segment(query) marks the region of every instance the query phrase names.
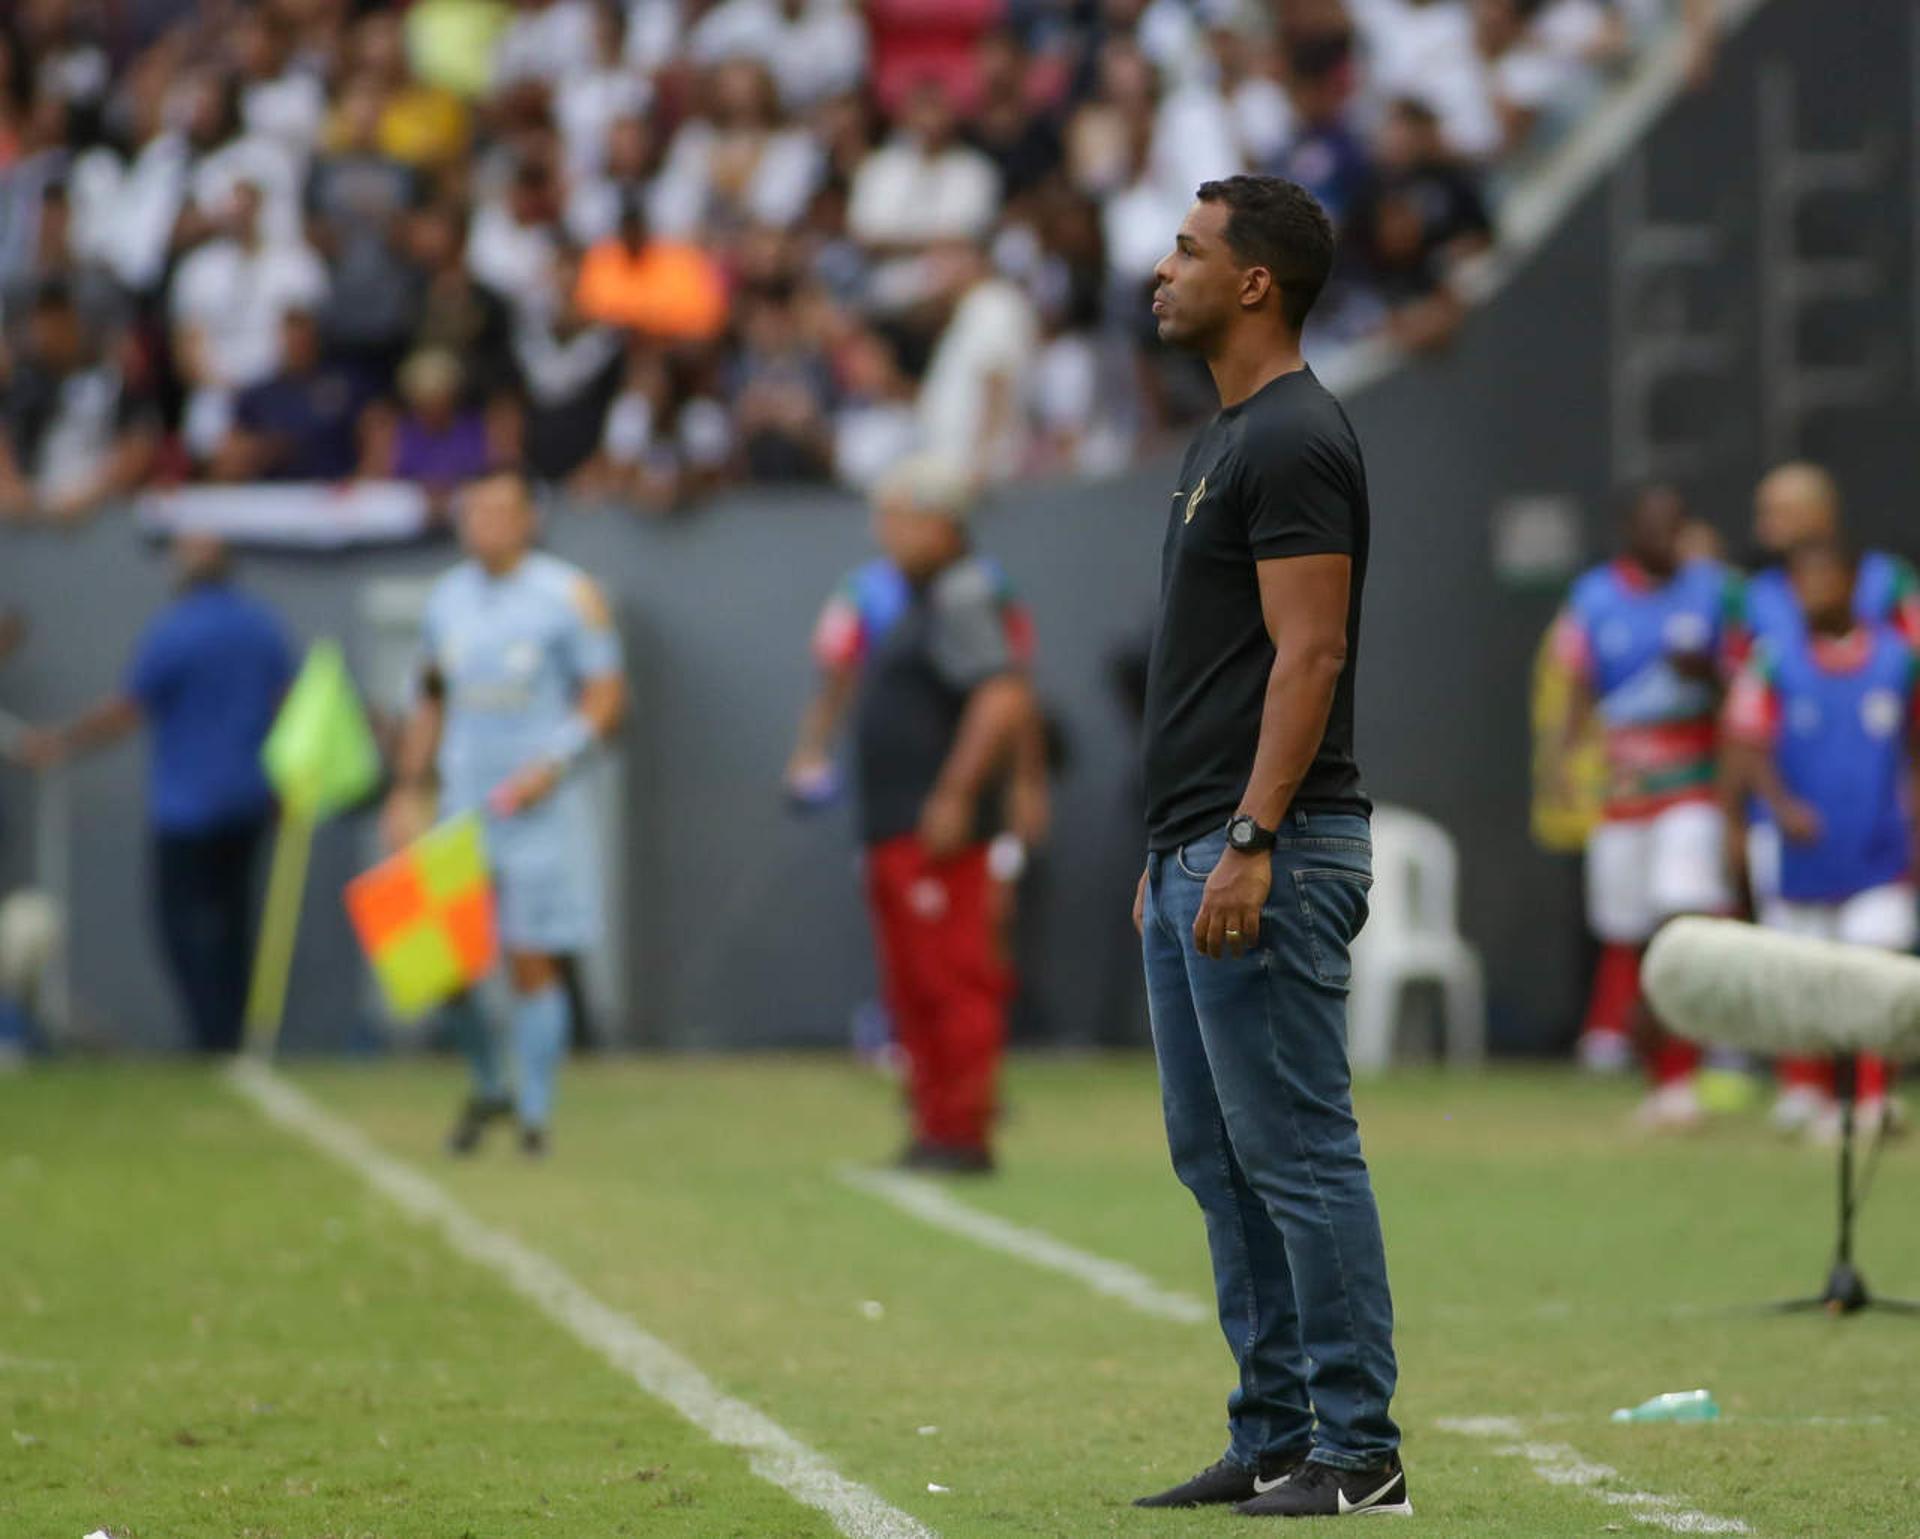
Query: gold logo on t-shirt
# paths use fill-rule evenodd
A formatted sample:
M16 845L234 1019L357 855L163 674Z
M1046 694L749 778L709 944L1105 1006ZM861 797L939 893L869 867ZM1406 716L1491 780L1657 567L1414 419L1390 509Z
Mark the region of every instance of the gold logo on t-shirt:
M1184 515L1184 523L1191 523L1206 493L1207 485L1204 476L1189 497L1186 504Z

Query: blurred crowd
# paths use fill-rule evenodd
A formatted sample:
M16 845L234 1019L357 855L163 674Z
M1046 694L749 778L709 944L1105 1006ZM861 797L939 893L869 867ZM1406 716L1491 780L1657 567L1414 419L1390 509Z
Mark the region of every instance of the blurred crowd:
M1669 0L333 0L14 0L0 24L0 517L73 519L144 484L372 479L414 482L436 498L485 467L511 465L584 498L668 510L725 481L836 481L865 491L908 452L937 451L983 477L1115 467L1206 400L1150 343L1150 276L1198 182L1244 169L1278 172L1311 188L1341 227L1343 258L1320 328L1333 341L1387 331L1411 347L1442 345L1460 322L1456 267L1491 240L1499 179L1563 129L1662 20Z

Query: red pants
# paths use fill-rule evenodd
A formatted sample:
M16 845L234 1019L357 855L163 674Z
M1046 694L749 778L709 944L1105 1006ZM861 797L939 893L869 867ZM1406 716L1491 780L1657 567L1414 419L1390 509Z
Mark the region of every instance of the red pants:
M1781 1058L1776 1065L1776 1074L1782 1088L1813 1088L1830 1097L1834 1094L1834 1062L1830 1058ZM1890 1093L1893 1077L1891 1060L1870 1054L1859 1054L1856 1063L1856 1094L1859 1100L1868 1101L1883 1098Z
M909 1068L909 1094L916 1138L945 1146L985 1149L994 1108L997 1071L1005 1039L1009 975L1000 957L985 846L973 846L944 863L930 861L915 835L907 835L868 848L866 874L884 997Z

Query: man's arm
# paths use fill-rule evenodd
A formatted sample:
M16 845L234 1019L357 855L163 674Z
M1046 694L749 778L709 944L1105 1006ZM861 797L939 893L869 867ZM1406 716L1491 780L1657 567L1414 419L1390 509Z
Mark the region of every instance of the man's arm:
M1819 837L1820 819L1817 810L1793 796L1779 772L1775 751L1782 708L1763 657L1742 671L1735 681L1723 713L1723 763L1720 785L1723 798L1755 796L1768 808L1784 837L1793 843L1804 843Z
M21 740L18 751L21 761L36 769L48 769L73 758L86 755L120 740L137 730L143 718L139 701L132 694L117 694L107 698L66 725L28 733Z
M492 793L488 802L499 815L513 816L546 799L591 749L609 740L625 717L627 689L619 641L609 604L599 586L583 576L576 581L571 598L574 611L569 647L572 672L579 681L571 715L539 750L537 756Z
M1727 778L1731 783L1756 796L1767 806L1782 833L1791 843L1807 843L1819 837L1822 822L1816 809L1794 797L1780 774L1771 751L1750 741L1730 740L1725 751L1728 764Z
M1257 561L1257 572L1264 622L1275 653L1266 688L1254 765L1238 808L1268 830L1279 827L1324 738L1336 686L1346 666L1351 557L1321 554ZM1261 911L1271 887L1271 860L1266 852L1240 852L1229 848L1209 879L1194 929L1197 950L1214 959L1241 954L1257 941Z
M1047 724L1035 700L1026 726L1019 733L1014 745L1012 774L1008 787L1006 818L1008 829L1029 850L1044 841L1050 828L1049 749Z
M988 780L1008 761L1022 735L1030 730L1038 715L1029 681L1020 673L1006 672L987 679L971 692L953 745L923 809L919 833L929 855L938 860L957 852L970 840L977 820L980 795Z
M830 773L833 748L857 688L858 676L857 666L830 666L821 668L817 686L804 708L784 777L788 792L802 799L816 792Z
M433 773L444 723L444 681L436 669L429 667L422 676L418 699L403 725L394 759L394 779L381 820L382 840L388 849L398 849L412 842L431 827L434 805Z

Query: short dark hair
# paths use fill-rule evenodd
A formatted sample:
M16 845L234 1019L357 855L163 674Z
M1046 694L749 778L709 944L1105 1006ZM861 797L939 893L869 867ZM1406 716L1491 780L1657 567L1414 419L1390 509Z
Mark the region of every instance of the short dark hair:
M1229 247L1242 264L1267 267L1280 294L1282 315L1290 327L1300 329L1327 280L1333 262L1334 240L1330 218L1312 194L1294 182L1271 176L1237 175L1203 183L1195 194L1201 202L1226 204L1229 210L1225 236Z

